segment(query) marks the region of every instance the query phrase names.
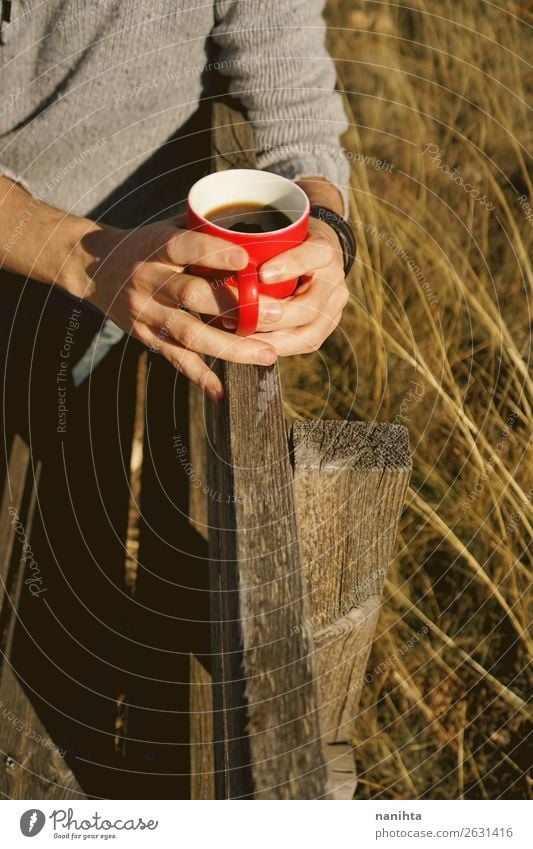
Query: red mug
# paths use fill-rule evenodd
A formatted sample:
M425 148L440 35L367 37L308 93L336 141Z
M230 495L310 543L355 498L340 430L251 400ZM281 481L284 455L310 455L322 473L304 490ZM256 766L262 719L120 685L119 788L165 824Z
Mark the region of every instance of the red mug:
M189 192L187 204L187 226L200 232L219 237L243 247L248 252L249 262L244 269L230 273L226 271L193 266L191 271L203 277L223 278L225 284L237 287L239 295L237 334L243 336L252 334L257 330L258 316L258 300L260 292L276 298L289 297L296 289L298 278L267 284L261 282L258 275L258 266L275 256L301 244L307 236L310 205L308 197L302 189L290 180L270 172L251 169L231 169L207 175L195 183ZM284 213L291 223L283 228L264 232L236 232L214 223L206 217L214 210L220 207L247 203L268 205Z

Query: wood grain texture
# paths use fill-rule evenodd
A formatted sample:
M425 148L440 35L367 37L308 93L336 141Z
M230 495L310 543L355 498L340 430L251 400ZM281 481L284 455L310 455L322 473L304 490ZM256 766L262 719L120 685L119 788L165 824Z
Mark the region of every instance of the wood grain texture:
M226 391L224 403L208 413L208 468L210 488L224 497L209 500L210 550L212 577L212 598L213 646L221 646L214 663L217 796L232 797L252 796L257 799L310 799L324 796L326 776L321 752L316 693L313 680L311 636L304 630L292 632L293 625L308 617L289 458L278 373L276 367L264 368L216 363L215 368L222 377Z
M30 460L30 452L26 442L16 434L12 443L8 471L2 502L2 577L3 601L1 617L0 708L0 796L11 799L51 799L86 798L76 780L37 714L31 702L31 682L22 682L11 667L12 649L15 629L19 624L19 603L25 581L34 577L24 556L23 541L30 541L36 502L36 494L40 473L40 462L33 470ZM16 511L19 533L11 521L9 507ZM39 597L34 597L34 604L42 603ZM9 521L8 528L5 521L6 515Z
M342 743L350 740L353 730L353 724L357 711L364 674L380 608L381 599L373 596L325 629L314 634L315 653L314 657L317 680L321 695L320 706L321 730L325 743Z
M320 631L372 596L381 597L385 574L394 544L398 520L411 470L407 431L399 425L322 421L317 422L294 422L292 433L295 495L298 507L306 574L309 588L312 630Z
M192 799L215 799L215 767L213 714L214 700L211 672L206 668L205 659L191 654L189 707L190 715L190 791ZM196 478L203 485L199 486L189 486L189 522L207 541L209 535L208 514L208 494L203 486L207 484L207 453L204 398L202 390L191 382L189 386L189 434L188 457ZM204 626L209 630L209 623Z
M191 799L215 799L214 780L214 746L212 678L205 665L192 653L190 659L190 682L189 701L190 723L191 753L190 757Z
M189 389L189 429L188 459L195 478L189 485L189 520L193 528L207 540L209 536L209 503L214 499L221 497L220 493L205 486L208 482L207 461L206 418L203 391L191 382ZM238 104L226 98L213 100L211 120L212 128L211 140L212 170L219 171L231 168L255 168L255 150L253 132ZM190 734L191 756L191 788L192 798L215 798L217 794L214 771L205 771L204 766L215 762L213 717L208 721L198 721L191 712ZM199 658L191 661L191 711L204 710L209 703L213 710L215 696L210 675ZM228 789L224 769L225 755L218 742L217 747L220 770L217 781L219 795L224 797ZM212 629L217 647L222 636L214 625ZM211 571L214 586L219 587L219 576ZM248 750L240 755L241 760L248 762ZM218 716L222 724L222 705L218 703ZM198 780L195 773L199 767L202 771L202 779ZM216 669L220 670L221 666L215 662Z
M227 170L231 168L256 168L256 151L252 126L246 119L238 102L227 98L213 101L212 122L212 153L214 170L218 171Z
M356 783L355 765L351 743L365 671L379 613L385 574L392 553L397 526L411 470L411 460L406 429L398 425L322 421L293 423L291 446L294 469L294 487L309 596L310 617L299 626L313 635L315 672L320 695L320 718L325 758L328 765L328 797L335 799L352 798Z
M0 796L11 799L82 799L86 797L49 734L33 709L27 694L16 675L6 661L3 667L0 684L1 727L0 740Z
M191 524L204 538L208 540L208 493L204 490L207 483L207 449L205 435L205 418L203 390L191 381L189 388L189 432L188 459L195 476L195 481L189 485L189 520Z
M7 472L2 494L0 520L0 611L2 611L4 596L8 585L16 539L16 514L20 516L22 501L26 485L26 480L30 462L30 453L27 444L17 433L12 441L8 463Z

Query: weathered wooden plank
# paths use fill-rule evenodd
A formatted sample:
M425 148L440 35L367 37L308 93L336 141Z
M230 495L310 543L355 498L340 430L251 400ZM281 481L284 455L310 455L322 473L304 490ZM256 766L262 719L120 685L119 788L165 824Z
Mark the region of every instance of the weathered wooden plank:
M214 170L220 171L232 168L256 168L256 150L252 126L246 119L238 102L226 98L213 101L212 126L212 150Z
M189 519L192 525L206 540L209 536L209 504L213 499L222 498L221 493L209 487L207 469L206 418L203 392L191 382L189 392L189 442L187 459L196 479L190 481L189 494ZM212 107L212 168L218 171L230 168L255 168L255 149L252 129L237 104L226 100L214 100ZM213 718L209 723L196 721L191 713L190 735L191 745L191 764L214 764L213 733ZM191 663L191 710L203 710L209 703L213 709L215 696L209 684L211 679L203 664L197 660ZM216 798L214 770L202 772L202 780L198 781L194 774L195 770L191 768L191 798ZM221 783L222 776L219 781L219 791L224 794ZM219 762L223 764L224 754L220 753ZM218 582L218 575L213 578ZM223 706L219 704L219 712Z
M208 494L205 490L207 483L207 449L205 435L205 418L203 392L197 385L191 382L189 389L189 442L188 451L184 445L181 449L184 453L184 459L190 463L190 468L194 471L195 480L190 482L189 491L189 522L207 541L208 537Z
M10 507L16 511L18 532L15 538L15 523L3 534L6 545L2 550L2 584L5 588L2 616L2 661L0 670L0 795L13 799L31 799L46 798L61 799L85 796L64 760L64 753L55 745L32 705L28 695L10 664L14 634L18 619L19 602L24 582L35 577L35 570L31 570L24 546L29 544L35 511L37 489L40 473L40 462L33 471L30 462L30 452L26 442L16 435L13 440L8 473L4 488L2 511L4 517Z
M191 799L214 799L214 744L212 679L210 673L195 655L191 653L190 686L189 702L190 722L191 754L190 759L191 789Z
M294 422L292 432L295 490L302 532L302 543L310 597L313 631L321 630L372 596L381 597L384 578L394 544L398 519L411 469L407 431L401 425L327 421L313 422Z
M212 678L202 659L191 654L189 707L190 713L190 790L192 799L215 799L214 735L213 718L213 695ZM199 485L189 485L189 522L207 541L209 535L208 516L208 494L205 490L207 483L207 452L204 401L204 394L199 387L191 382L189 386L189 439L188 452L183 446L185 462L189 462ZM209 624L205 622L205 628L209 630Z
M356 777L354 763L355 752L352 746L345 744L330 744L324 746L324 755L326 759L327 773L327 792L326 799L331 800L349 800L353 799L356 786Z
M3 667L0 685L0 716L2 727L0 738L0 795L12 799L52 799L87 798L64 760L64 750L59 749L33 709L30 700L10 666L6 662Z
M4 484L1 506L0 523L0 611L1 611L9 575L16 538L16 528L17 518L20 514L22 501L25 489L27 473L30 459L29 449L26 442L16 433L12 441L6 477Z
M313 679L311 635L304 629L291 634L291 624L305 621L308 617L289 458L278 373L277 369L217 363L215 367L225 383L225 401L208 412L208 482L212 491L222 493L222 499L209 498L209 511L213 640L214 660L217 797L240 797L296 799L320 798L325 794L325 771L320 748L317 702Z
M344 617L340 618L327 628L314 634L316 673L321 695L320 706L321 730L324 741L328 743L341 743L349 740L353 730L353 722L357 711L364 674L380 608L380 598L372 596L361 605L353 609Z
M314 635L314 666L320 694L320 720L325 756L328 766L328 792L331 799L351 798L355 789L356 777L351 741L363 680L380 607L385 573L392 554L397 525L411 470L411 462L406 429L398 425L322 421L294 423L291 438L294 472L294 486L311 611L309 619L293 626L294 633L303 628Z

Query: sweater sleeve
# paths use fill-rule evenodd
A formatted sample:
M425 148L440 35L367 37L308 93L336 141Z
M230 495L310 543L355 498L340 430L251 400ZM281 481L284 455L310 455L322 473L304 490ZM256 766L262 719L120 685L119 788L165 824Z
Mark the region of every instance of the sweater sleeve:
M16 183L20 184L28 193L32 194L31 189L28 183L22 177L5 166L0 162L0 177L5 177L11 180Z
M333 62L325 47L325 23L322 16L324 0L216 0L216 22L212 35L221 49L219 60L220 73L229 77L229 92L241 101L254 128L256 143L258 168L272 171L293 180L308 176L321 176L337 186L342 193L346 215L348 211L349 166L339 140L348 125L341 96L335 89L336 74Z

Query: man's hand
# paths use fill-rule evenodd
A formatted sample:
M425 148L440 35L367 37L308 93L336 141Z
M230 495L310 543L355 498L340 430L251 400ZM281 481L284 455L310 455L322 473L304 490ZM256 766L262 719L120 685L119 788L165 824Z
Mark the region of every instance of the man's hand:
M271 259L259 268L261 280L266 284L301 276L303 280L293 295L280 301L283 311L281 318L268 328L259 325L257 333L250 338L267 342L273 346L279 356L307 353L318 350L339 323L343 309L350 298L344 276L344 260L339 240L334 230L324 221L311 218L308 227L308 236L303 244ZM306 191L312 203L328 207L338 214L343 214L343 204L339 193L333 185L316 176L299 181L299 185ZM232 328L236 326L235 316L226 315L224 325Z
M107 229L90 232L81 241L87 257L85 271L87 282L83 297L94 304L120 327L169 360L173 366L199 385L216 401L222 394L222 384L199 355L204 354L232 362L271 365L276 359L276 351L267 339L237 337L223 328L221 321L225 315L233 314L238 301L236 290L225 285L222 280L207 280L187 273L187 266L194 265L231 272L247 265L248 258L245 250L223 239L179 228L176 220L171 219L129 231ZM282 316L282 307L278 300L265 298L260 302L260 326L264 331ZM190 313L201 313L202 320Z
M227 331L234 327L239 294L220 280L207 280L187 273L187 266L195 265L232 272L247 265L247 251L225 240L182 229L182 220L172 219L131 230L119 230L62 212L39 201L6 178L0 177L0 237L0 264L10 271L65 288L71 294L89 300L120 327L160 353L217 401L224 394L221 382L202 360L201 353L232 362L272 365L277 356L316 351L336 326L349 296L344 279L342 254L336 233L324 222L311 218L308 237L303 244L272 259L262 265L259 272L264 283L301 276L305 279L292 297L282 300L260 295L258 331L245 339ZM315 177L300 183L312 201L342 212L340 197L333 186ZM22 223L13 231L13 220Z
M303 244L265 263L260 269L261 279L266 283L301 275L305 280L291 297L283 300L283 316L273 327L272 333L254 333L253 339L268 341L275 349L279 356L307 353L318 350L339 323L343 310L350 298L344 277L343 257L338 237L332 228L324 222L316 219L310 219L307 239Z
M57 285L76 297L89 300L120 327L160 353L216 400L222 396L223 388L220 381L198 355L203 353L234 362L268 365L276 361L276 350L264 340L237 337L221 327L221 317L236 307L236 291L216 281L212 283L186 273L186 266L194 263L231 271L247 265L247 252L227 241L183 230L181 221L173 219L132 230L120 230L63 212L31 196L25 189L8 178L0 176L0 267L49 285ZM260 330L267 330L282 314L281 302L263 297L260 303ZM202 313L202 321L190 312Z

